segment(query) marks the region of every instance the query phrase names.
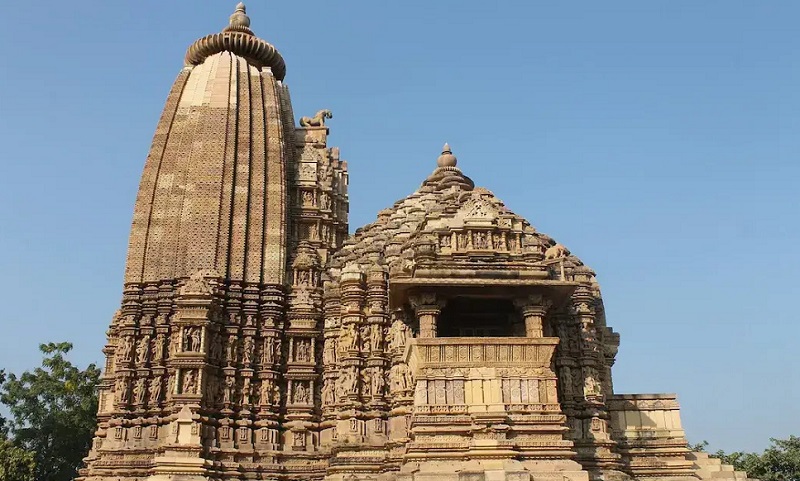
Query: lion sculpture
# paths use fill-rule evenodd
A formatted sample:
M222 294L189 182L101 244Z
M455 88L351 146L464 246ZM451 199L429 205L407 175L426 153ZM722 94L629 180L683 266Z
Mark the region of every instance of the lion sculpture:
M309 117L305 116L300 119L300 125L303 127L318 127L325 126L325 119L332 119L332 111L324 109L317 112L313 117Z
M547 249L545 253L545 259L548 260L563 258L569 256L571 252L567 248L560 244L555 244L555 245Z

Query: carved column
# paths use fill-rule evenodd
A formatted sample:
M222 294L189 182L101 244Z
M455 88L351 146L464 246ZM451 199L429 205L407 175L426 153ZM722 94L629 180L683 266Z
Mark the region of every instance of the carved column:
M337 402L337 386L339 359L338 335L341 324L341 308L339 284L334 281L327 281L324 286L323 306L324 310L324 335L322 353L323 376L321 390L321 396L322 420L320 424L320 444L324 447L330 446L337 438L336 428Z
M261 452L271 452L281 448L280 436L281 384L281 371L283 363L283 344L282 331L284 327L285 294L282 288L275 286L266 286L261 289L259 314L261 319L260 330L260 336L258 383L253 389L254 395L258 400L258 409L255 424L255 441L256 449ZM225 385L222 389L229 388Z
M415 312L419 326L419 338L437 338L438 330L437 322L442 308L441 300L437 299L436 293L420 293L409 296L409 301Z
M574 439L578 454L578 461L596 477L603 471L621 469L620 456L613 451L616 444L610 437L609 418L604 401L604 394L599 372L604 368L602 357L602 350L595 322L596 318L595 299L588 283L578 287L572 297L572 315L577 324L579 335L580 357L580 375L582 394L573 424ZM576 275L574 280L587 281L586 276Z
M324 124L316 126L304 126L295 129L295 141L296 157L292 197L293 203L294 241L307 240L318 250L323 263L327 262L328 257L347 235L347 165L339 157L339 148L327 148L328 129Z
M364 276L357 264L350 264L342 270L340 286L342 307L341 314L341 327L338 341L339 355L339 375L336 386L336 394L338 410L337 434L339 442L348 442L359 443L363 442L363 421L362 417L361 388L363 360L361 356L361 348L363 340L361 337L364 320L364 314L363 310L365 297L364 284Z
M525 324L525 333L526 337L537 338L543 337L544 332L543 328L544 320L548 310L552 304L550 300L545 298L541 295L533 295L526 298L516 299L515 302L521 313Z
M286 396L286 423L283 425L287 428L284 451L315 451L318 438L312 434L319 429L315 405L318 379L317 364L317 340L320 336L322 328L322 290L320 286L320 259L316 249L308 241L301 241L293 257L292 268L292 291L289 297L289 305L287 333Z
M366 407L367 435L373 443L385 443L387 430L386 421L387 417L386 388L386 369L388 362L385 353L386 345L385 334L388 323L387 303L388 305L387 272L380 266L374 263L367 272L366 314L367 312L366 324L363 330L364 334L364 355L366 359L366 374L362 376L362 397Z

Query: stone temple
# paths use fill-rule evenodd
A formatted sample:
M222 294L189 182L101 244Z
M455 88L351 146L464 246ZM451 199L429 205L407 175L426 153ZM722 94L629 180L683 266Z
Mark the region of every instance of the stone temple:
M611 377L620 336L608 326L595 273L563 246L511 211L490 191L477 185L458 168L456 157L447 144L417 191L379 212L375 222L348 234L347 165L327 142L329 110L295 121L285 77L287 68L278 50L252 33L244 5L239 4L224 31L194 41L167 99L144 168L134 209L121 306L110 325L95 439L80 481L308 480L345 481L570 481L644 479L745 479L746 475L688 448L674 394L615 394Z

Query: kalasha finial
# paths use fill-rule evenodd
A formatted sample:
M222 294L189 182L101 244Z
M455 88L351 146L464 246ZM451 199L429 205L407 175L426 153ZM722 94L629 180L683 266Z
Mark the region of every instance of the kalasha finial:
M445 143L443 147L442 154L438 157L437 162L437 167L455 167L457 164L457 158L453 155L450 147L448 143Z
M236 6L234 13L230 16L229 25L224 31L237 31L251 33L249 29L250 25L250 19L246 12L246 7L244 3L240 2Z

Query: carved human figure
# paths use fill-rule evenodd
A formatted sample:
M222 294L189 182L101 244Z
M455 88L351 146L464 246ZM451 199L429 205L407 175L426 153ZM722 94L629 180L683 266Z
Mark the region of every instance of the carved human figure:
M260 388L260 403L265 405L271 403L271 397L273 385L271 379L266 379L262 381Z
M348 350L357 349L357 338L355 332L355 326L352 324L347 324L342 326L341 331L339 343L339 347L346 351Z
M294 402L298 404L308 404L308 391L305 385L305 382L300 381L295 383L294 390Z
M243 355L243 364L248 367L252 362L253 352L254 354L255 340L249 336L244 338Z
M191 342L192 347L190 350L194 352L199 352L202 350L201 339L201 328L197 327L192 329L189 335Z
M159 361L163 360L164 356L164 334L159 332L153 341L154 343L153 349L154 353L154 360Z
M383 334L381 325L377 324L374 324L370 326L371 328L370 332L371 340L371 346L373 351L377 351L381 350L383 341Z
M133 390L134 398L134 404L144 404L144 396L146 392L145 382L145 378L142 377L138 378Z
M139 342L137 349L137 363L140 365L146 365L149 360L150 346L149 336L144 336Z
M305 432L300 431L302 432L294 432L293 435L293 446L296 448L304 448L306 445L306 437Z
M272 403L278 405L276 404L280 404L281 400L281 393L280 386L276 384L275 383L272 387Z
M487 249L489 248L488 244L487 235L485 232L479 231L475 233L475 248L480 249Z
M304 206L312 206L314 203L314 197L312 192L307 190L303 190L301 196L301 201Z
M561 368L562 374L563 389L565 393L571 393L573 388L573 382L571 368L568 366L564 366Z
M600 394L599 385L596 380L594 375L592 373L586 377L584 388L584 396L594 396Z
M272 365L275 360L273 345L273 338L269 337L263 340L262 357L262 365L266 367Z
M129 399L129 386L125 378L118 378L116 382L116 386L115 388L117 396L118 402L123 403L127 403Z
M300 340L297 345L296 360L302 362L307 362L311 360L310 347L310 341Z
M197 389L197 375L194 370L186 370L183 375L182 392L185 394L195 394Z
M161 399L162 391L162 376L156 376L150 384L149 389L149 404L153 407L157 407Z
M412 385L410 372L408 366L405 364L398 364L397 366L396 377L399 389L404 391L410 389L411 383Z
M297 279L296 284L300 286L308 286L310 283L310 275L309 271L303 270L298 270L297 273Z
M368 397L372 395L372 383L371 379L372 375L369 370L363 370L361 373L361 382L362 394L364 397Z
M370 326L365 324L360 330L360 336L362 341L362 345L363 351L368 353L372 351L372 338L370 334Z
M232 394L235 386L235 379L231 376L227 376L225 379L225 386L223 396L223 403L230 403L232 398Z
M391 349L404 349L410 336L410 330L407 324L400 318L399 319L400 314L396 312L395 319L391 324L390 341L392 344Z
M337 342L336 338L326 338L323 351L323 363L328 365L336 363L336 346Z
M209 356L212 360L216 360L220 359L221 354L222 350L222 340L220 336L216 335L217 336L213 336L212 340L210 343L210 351Z
M177 353L181 352L183 346L182 341L180 330L175 328L171 335L170 341L171 347L170 351L173 353Z
M229 366L236 362L237 355L236 357L237 338L233 335L229 335L227 339L226 348L226 360Z
M243 380L241 396L241 404L246 405L250 404L251 388L251 381L249 377L245 377Z
M119 358L122 361L130 361L133 349L134 341L132 336L129 335L124 337L122 344L120 353Z
M358 387L356 377L351 367L343 371L338 381L337 393L337 397L344 398L348 393L352 393L357 392Z
M336 394L334 388L333 383L329 382L325 382L323 386L322 393L322 401L324 406L331 406L335 404L336 400Z
M385 381L383 373L380 367L376 367L373 372L371 376L372 388L372 392L373 396L381 396L383 393L385 385Z
M216 401L217 397L218 389L218 381L213 377L209 377L206 381L204 389L204 396L208 403L212 404Z

